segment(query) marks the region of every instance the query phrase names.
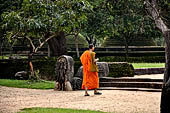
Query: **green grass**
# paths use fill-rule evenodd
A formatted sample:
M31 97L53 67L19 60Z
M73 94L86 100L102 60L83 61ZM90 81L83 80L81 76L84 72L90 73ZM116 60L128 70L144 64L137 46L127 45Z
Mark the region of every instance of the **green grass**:
M80 110L70 109L56 108L27 108L22 110L20 110L22 111L17 113L107 113L105 112L98 111L84 110Z
M0 79L0 85L3 86L11 87L22 88L38 89L53 89L54 87L54 82L49 81L37 82L30 82L27 80L19 80L5 79Z
M0 59L9 59L9 57L7 56L0 56Z
M160 68L165 67L165 63L132 63L132 64L135 69L138 68L156 68L156 67Z

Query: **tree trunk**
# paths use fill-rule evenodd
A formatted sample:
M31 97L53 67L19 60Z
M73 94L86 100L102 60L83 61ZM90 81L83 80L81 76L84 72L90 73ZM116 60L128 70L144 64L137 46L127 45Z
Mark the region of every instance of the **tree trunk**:
M30 80L34 78L34 67L33 69L32 59L33 53L30 53L28 56L28 61L30 69L29 80Z
M162 91L161 99L160 112L163 113L169 113L170 109L170 31L164 22L161 18L161 17L157 8L158 4L157 6L157 1L155 0L145 0L145 2L146 8L148 12L152 17L155 22L156 26L163 34L165 41L165 50L166 62L164 76L164 83Z
M165 42L166 44L165 49L166 53L165 51L166 55L165 55L166 57L166 63L165 67L164 80L164 85L162 90L161 101L161 113L168 113L170 110L170 30L166 31L165 31L163 35L164 35Z
M77 56L78 59L80 57L78 45L78 33L76 33L75 36L75 44Z
M125 41L125 54L126 56L125 56L125 59L127 61L127 59L129 55L128 48L130 46L128 45L128 39L126 37L124 37L124 41ZM124 35L125 36L125 35Z
M49 40L48 41L49 46L51 51L51 56L59 56L67 54L66 53L66 40L64 32L59 32L59 33L56 37L52 38Z

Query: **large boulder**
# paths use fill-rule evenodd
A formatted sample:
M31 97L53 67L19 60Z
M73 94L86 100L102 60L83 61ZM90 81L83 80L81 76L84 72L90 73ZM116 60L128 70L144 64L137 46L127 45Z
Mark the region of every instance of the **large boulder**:
M28 78L27 72L25 71L20 71L15 74L15 78L19 80L27 80Z
M73 79L71 83L72 85L73 90L80 90L81 88L83 79L78 77L73 77Z
M97 62L98 70L99 68L98 76L100 77L104 77L108 76L109 72L109 68L108 63L104 62Z
M104 77L108 76L109 72L109 68L108 63L104 62L97 62L98 70L99 68L98 76L100 77ZM83 66L81 66L78 71L76 75L74 76L81 78L83 78Z
M71 83L74 91L75 90L80 90L81 88L82 83L83 79L83 66L81 66L78 71L74 78L73 77L73 81ZM99 68L98 76L100 77L104 77L108 76L109 72L109 68L107 63L105 62L97 62L98 70Z

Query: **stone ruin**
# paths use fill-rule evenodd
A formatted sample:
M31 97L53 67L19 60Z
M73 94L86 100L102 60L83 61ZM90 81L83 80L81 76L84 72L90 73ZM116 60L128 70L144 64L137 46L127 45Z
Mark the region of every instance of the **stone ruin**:
M64 56L60 56L57 60L56 67L56 81L54 90L70 91L72 90L71 82L73 78L74 74L74 62L73 58L69 56L63 55Z
M60 90L64 91L79 90L81 89L81 87L83 79L83 66L80 67L76 75L74 77L74 61L72 57L70 56L62 55L64 56L60 56L57 60L56 67L56 81L54 90L60 91ZM106 77L109 73L109 68L107 63L105 62L97 62L97 64L99 71L98 73L99 77Z
M81 89L81 87L83 79L83 66L81 66L78 71L74 78L73 77L72 86L73 90L77 90ZM97 62L97 65L99 70L98 74L99 78L102 77L106 77L109 73L109 68L108 63L104 62Z

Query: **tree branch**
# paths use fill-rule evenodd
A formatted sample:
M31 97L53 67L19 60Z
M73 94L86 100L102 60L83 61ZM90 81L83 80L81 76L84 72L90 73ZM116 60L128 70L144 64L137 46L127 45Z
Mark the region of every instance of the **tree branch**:
M31 39L27 36L26 37L30 42L31 45L33 49L33 52L35 52L35 47Z
M36 53L38 50L39 49L49 40L52 38L53 38L57 35L55 34L51 36L46 39L41 43L40 44L37 48L36 47L34 52Z
M156 7L157 5L156 0L152 0L151 4L149 1L150 0L145 0L144 4L146 5L146 9L149 13L149 14L153 19L155 22L157 28L163 33L168 30L168 28L163 21L160 16L157 8Z
M11 38L12 39L13 39L21 32L18 32L14 34Z

